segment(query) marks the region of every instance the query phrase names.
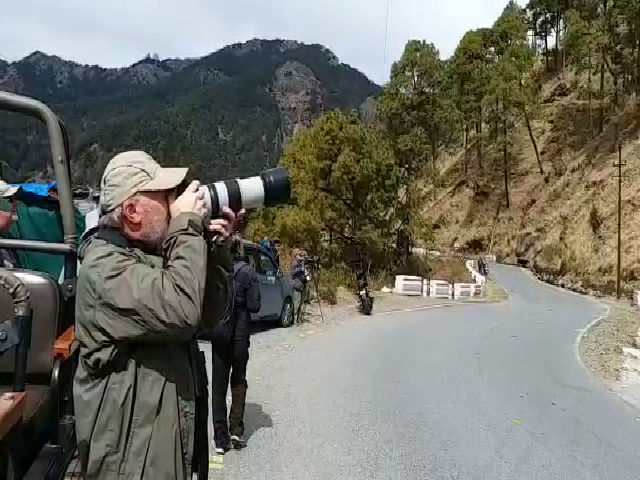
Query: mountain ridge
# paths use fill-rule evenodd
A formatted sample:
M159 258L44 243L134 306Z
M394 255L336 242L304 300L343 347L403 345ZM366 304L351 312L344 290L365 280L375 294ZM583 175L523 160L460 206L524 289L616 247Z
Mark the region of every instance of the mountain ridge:
M337 108L346 111L359 109L363 102L379 93L381 88L358 71L343 63L326 47L292 40L254 40L233 44L203 57L182 59L163 59L149 55L127 67L107 68L96 65L85 65L36 51L15 62L0 61L0 89L33 96L52 106L68 125L72 144L74 181L86 184L95 184L112 153L129 148L143 148L166 163L176 163L191 166L194 174L207 181L224 177L253 174L278 162L283 146L298 128L310 124L321 112ZM40 174L45 162L35 162L46 153L46 140L35 134L37 127L8 114L0 116L0 127L7 130L8 142L0 143L0 161L4 162L3 174L11 180L23 180ZM27 128L26 137L18 132L20 128Z

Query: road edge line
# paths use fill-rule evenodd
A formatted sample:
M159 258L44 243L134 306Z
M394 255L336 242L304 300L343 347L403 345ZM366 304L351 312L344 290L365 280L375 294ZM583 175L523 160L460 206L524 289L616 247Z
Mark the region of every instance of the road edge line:
M427 305L419 307L415 307L402 309L391 310L382 312L376 312L371 316L378 316L387 314L404 313L434 309L456 306L458 304L452 303L448 304Z
M591 369L586 366L580 354L580 345L585 335L594 327L607 318L610 314L611 306L602 302L596 297L590 295L572 291L559 286L548 283L538 278L530 268L525 268L519 267L530 277L544 286L561 292L566 294L570 294L587 300L604 309L604 312L596 317L584 327L580 330L574 341L574 353L578 361L581 366L593 380L606 385Z
M600 302L596 302L605 307L605 312L594 319L584 327L580 330L574 342L574 351L575 355L583 369L587 371L592 378L596 379L598 378L592 370L586 366L580 354L580 345L584 337L589 331L600 323L608 317L610 313L611 307Z
M604 320L608 318L611 313L612 305L604 303L597 297L572 291L540 280L530 269L525 269L529 275L539 282L548 287L559 290L565 293L569 293L579 297L586 298L600 307L604 308L604 312L595 318L580 330L574 341L574 354L583 370L591 381L596 385L604 389L617 400L634 409L638 409L638 405L626 399L616 387L619 385L619 381L610 381L600 376L586 365L580 353L580 346L585 335Z
M528 269L524 269L531 278L545 286L561 292L582 298L584 298L600 307L604 308L604 312L596 317L580 330L574 341L574 351L575 355L583 369L594 379L598 380L598 378L591 369L586 366L580 354L580 345L584 337L590 330L608 317L611 309L610 305L605 304L595 297L587 294L583 294L566 289L562 287L545 282L536 276L532 270L527 268Z
M586 298L587 300L607 308L608 313L608 306L600 301L597 297L587 294L576 292L544 281L538 278L532 270L528 268L524 268L520 267L533 279L543 285L552 289L558 290L564 293L573 295L582 298Z

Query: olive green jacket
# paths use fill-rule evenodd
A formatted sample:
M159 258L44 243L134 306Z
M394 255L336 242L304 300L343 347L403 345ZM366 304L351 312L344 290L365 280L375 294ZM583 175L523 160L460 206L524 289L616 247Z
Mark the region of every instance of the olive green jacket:
M200 327L207 272L217 287L227 285L224 275L232 269L228 249L219 246L207 257L207 244L202 235L203 224L196 215L182 214L171 220L161 256L148 253L125 241L107 241L101 231L83 247L84 257L77 281L76 302L76 328L80 357L74 380L74 404L79 452L88 479L190 479L194 439L195 393L194 375L195 345L194 336ZM218 305L226 301L226 290L219 289L211 294L207 284L207 292Z

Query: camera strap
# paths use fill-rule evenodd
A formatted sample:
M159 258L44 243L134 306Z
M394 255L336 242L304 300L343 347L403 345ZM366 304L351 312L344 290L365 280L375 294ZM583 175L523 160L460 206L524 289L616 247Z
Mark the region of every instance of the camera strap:
M100 227L95 237L103 240L108 243L123 249L131 250L132 249L139 249L145 254L154 255L156 256L161 255L161 252L152 250L149 246L145 245L140 242L133 242L127 239L118 229L109 227Z
M129 242L119 230L114 228L104 227L100 227L96 236L96 238L100 238L108 243L112 244L121 248L125 248L126 249L130 247Z

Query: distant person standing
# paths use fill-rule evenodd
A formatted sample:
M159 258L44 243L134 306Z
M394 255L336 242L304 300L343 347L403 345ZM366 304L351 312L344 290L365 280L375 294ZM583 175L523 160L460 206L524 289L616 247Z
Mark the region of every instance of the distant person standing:
M0 212L0 232L6 233L10 231L13 224L18 218L17 207L17 200L16 195L21 188L12 186L1 180L0 181L0 196L5 204L4 208Z
M294 321L300 324L303 320L301 315L303 302L307 299L303 298L307 296L305 294L308 284L308 274L305 259L305 252L296 248L294 251L294 256L291 269L292 283L294 290L293 294L294 312Z
M270 251L271 246L271 242L268 236L264 236L262 241L261 243L261 247L268 251Z
M233 280L235 293L231 322L232 336L218 334L214 331L212 345L212 404L215 450L217 454L223 454L232 447L238 449L244 447L244 415L247 387L246 370L249 357L250 337L250 323L251 313L257 313L261 306L260 291L256 272L246 261L241 238L236 236L231 247L234 264ZM232 399L228 424L226 399L229 382L231 386Z
M488 269L486 261L482 258L481 257L478 261L478 269L480 274L484 276L488 276Z
M280 260L279 256L280 254L281 244L279 240L275 240L273 243L274 247L274 258L273 258L275 262L277 267L280 268Z
M277 257L277 253L276 248L274 244L268 236L264 236L262 243L261 241L261 246L271 257L274 261L274 262L278 263L276 257Z
M0 212L0 237L8 237L11 229L18 216L16 195L20 189L19 187L13 187L0 179L0 197L5 204ZM7 249L0 249L0 255L3 268L15 268L19 266L18 258L15 252Z

